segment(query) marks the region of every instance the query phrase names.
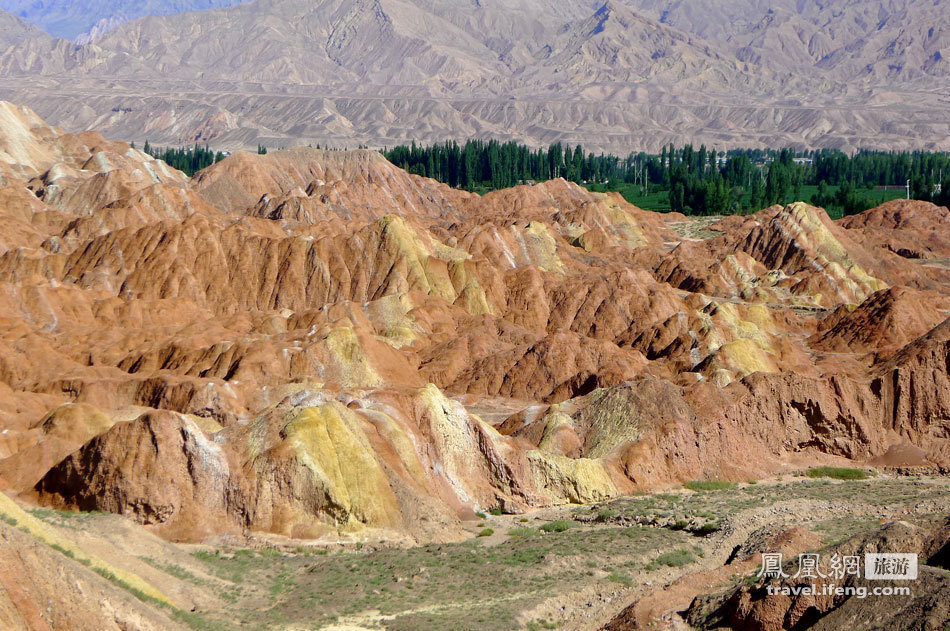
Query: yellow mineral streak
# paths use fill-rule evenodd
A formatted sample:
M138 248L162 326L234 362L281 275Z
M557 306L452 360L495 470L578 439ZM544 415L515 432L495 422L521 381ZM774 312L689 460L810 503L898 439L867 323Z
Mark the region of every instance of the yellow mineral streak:
M726 341L718 330L712 316L702 311L695 311L695 313L702 324L698 332L705 343L709 352L715 351L723 345Z
M368 303L364 308L367 316L375 326L383 330L400 327L411 327L415 325L415 321L409 314L415 306L407 293L400 293L386 296Z
M369 303L365 307L365 313L381 336L382 340L397 349L410 345L419 338L420 331L415 319L409 314L414 307L410 297L404 293L387 296Z
M603 194L602 202L606 209L607 213L613 227L617 232L625 241L627 246L631 248L636 248L645 246L649 242L640 225L632 215L622 208L616 196L612 195Z
M830 261L843 261L849 259L848 253L842 244L837 240L820 219L815 208L803 202L795 202L784 209L779 217L803 244L810 244Z
M312 472L317 487L332 505L342 510L341 525L346 526L366 525L379 527L392 526L398 522L399 510L396 499L367 439L361 428L362 421L357 414L336 400L320 406L303 409L282 431L288 444L295 450L298 460Z
M336 375L340 384L344 387L372 387L381 385L383 380L364 353L355 331L352 327L340 327L330 331L324 341L329 352L329 369L327 374L331 376Z
M136 574L127 571L113 566L95 555L87 554L72 541L61 536L46 524L28 513L21 508L11 499L6 495L0 492L0 514L7 522L11 523L15 520L16 526L49 546L55 546L71 554L72 558L92 568L116 577L120 581L146 595L170 606L175 607L174 603L162 592Z
M879 290L887 288L887 284L880 280L867 274L858 264L852 264L847 269L837 262L831 262L826 269L826 273L838 282L844 288L851 292L852 296L862 299Z
M779 372L778 367L768 353L751 339L741 338L724 345L716 351L716 356L713 364L714 369L725 369L741 378L755 372Z
M585 445L584 456L588 458L604 458L618 447L641 438L642 432L637 416L637 411L631 407L630 399L616 390L602 389L591 394L590 403L595 413L586 419L590 426Z
M814 247L819 256L817 263L823 267L826 274L844 290L852 293L857 299L862 300L875 291L886 288L887 284L869 274L853 261L844 246L831 232L821 220L817 209L802 202L797 202L788 206L778 217L802 244Z
M438 458L437 465L460 500L470 503L474 501L471 484L487 479L487 469L483 460L468 413L459 402L448 399L435 385L430 383L418 391L417 401L422 407L423 413L428 420L432 441L435 446Z
M570 240L579 239L588 231L584 225L573 222L567 222L563 223L559 223L556 227L559 233L560 233Z
M215 434L223 430L223 426L218 423L212 418L188 414L189 415L181 415L193 422L203 433L211 435Z
M603 501L616 496L618 491L602 461L587 458L573 459L555 454L535 450L528 452L528 458L536 484L554 503L589 503Z
M887 283L882 280L872 276L855 263L853 266L848 269L851 276L856 279L858 283L867 288L867 293L870 294L888 287Z
M459 296L455 302L464 308L472 315L497 314L497 312L489 301L476 275L470 271L470 266L465 260L451 263L448 271Z
M364 410L363 414L373 423L379 433L393 448L405 468L416 483L423 487L427 486L426 481L427 477L423 466L419 458L417 447L411 436L399 422L387 414L374 410Z
M757 279L754 273L750 270L740 261L736 255L730 254L724 260L721 267L726 281L734 285L736 294L746 299L751 299L756 296L757 283Z
M557 245L553 236L543 223L531 221L524 232L524 244L530 261L542 270L563 274L565 270L563 264L557 254Z
M843 297L854 296L859 296L864 293L861 287L849 276L844 268L838 262L831 262L825 268L825 274L834 281L839 288L839 292Z
M115 421L91 405L85 404L66 404L50 412L42 421L40 427L44 436L61 436L74 438L81 442L85 442L89 439L103 433L112 427Z
M553 453L557 453L555 447L556 443L555 438L557 432L560 428L565 427L572 429L574 428L573 420L569 415L558 409L554 408L544 417L545 426L542 438L539 444L539 449L546 452Z
M754 340L760 347L766 350L771 350L771 342L770 335L777 333L777 328L771 316L770 310L766 306L761 304L740 306L732 303L722 303L717 306L717 310L713 322L727 329L728 337Z
M421 235L398 216L390 215L380 220L384 238L406 262L407 270L407 278L410 288L421 290L452 302L456 297L456 293L444 263L438 264L432 259L448 262L462 261L470 258L469 254L461 250L444 245L426 233Z
M399 349L412 345L419 337L412 328L402 326L390 328L383 331L381 339L394 348Z

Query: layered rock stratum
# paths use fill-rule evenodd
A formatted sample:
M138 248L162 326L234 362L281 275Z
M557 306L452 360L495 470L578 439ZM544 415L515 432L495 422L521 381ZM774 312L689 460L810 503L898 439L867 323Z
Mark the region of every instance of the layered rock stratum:
M258 155L239 152L190 178L124 143L112 142L93 132L74 135L46 124L31 110L0 103L0 210L4 229L0 243L0 483L6 493L44 506L121 513L174 541L253 531L306 539L347 533L425 541L458 539L460 520L491 508L513 513L572 503L589 503L697 479L750 479L824 462L939 470L950 468L950 299L943 232L950 210L921 203L890 205L835 223L820 209L800 202L714 223L710 240L687 238L689 218L642 211L615 194L594 194L561 179L477 196L405 173L374 152L298 148Z

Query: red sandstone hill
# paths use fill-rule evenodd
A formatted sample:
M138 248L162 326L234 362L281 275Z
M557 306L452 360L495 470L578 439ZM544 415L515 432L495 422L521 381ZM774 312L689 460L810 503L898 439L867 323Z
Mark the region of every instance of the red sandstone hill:
M947 246L934 224L946 210L919 204L892 204L836 224L822 210L799 203L721 222L722 235L703 241L681 237L674 229L687 218L646 213L615 195L591 193L562 179L478 196L403 172L372 151L330 152L301 148L261 155L236 154L190 179L124 144L49 128L30 111L3 103L0 144L0 415L0 478L9 492L43 505L125 513L168 538L195 538L246 530L313 538L340 530L396 533L422 540L456 538L460 517L496 507L512 511L605 498L703 477L743 479L817 461L949 467L948 287L937 269L907 258L882 230L939 259Z
M927 202L906 200L895 200L861 214L846 217L838 223L849 230L859 231L866 242L885 248L906 258L950 258L950 210Z

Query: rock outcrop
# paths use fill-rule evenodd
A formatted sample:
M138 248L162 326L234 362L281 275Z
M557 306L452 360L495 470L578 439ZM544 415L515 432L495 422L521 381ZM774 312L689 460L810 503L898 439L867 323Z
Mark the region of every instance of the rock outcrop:
M823 576L817 579L795 578L795 560L783 568L786 578L760 579L751 585L745 584L721 594L697 597L687 611L687 619L692 628L776 631L805 628L821 631L839 629L853 624L892 629L940 628L950 616L950 580L945 570L923 564L950 542L950 524L944 523L925 528L902 522L893 522L879 529L839 545L822 550L823 563L817 568ZM859 593L871 594L874 588L892 589L908 581L877 581L849 573L837 580L829 564L832 557L857 556L864 562L866 553L889 552L894 550L917 555L920 560L919 575L910 594L884 597L860 597ZM814 586L815 594L784 595L782 589L797 590L806 585ZM842 593L823 594L824 586L838 586ZM619 623L609 627L618 631L628 628ZM775 596L764 597L768 588L777 591Z
M886 249L905 258L916 259L950 258L950 210L927 202L908 200L895 200L860 214L846 217L838 222L843 227L860 234L863 241Z

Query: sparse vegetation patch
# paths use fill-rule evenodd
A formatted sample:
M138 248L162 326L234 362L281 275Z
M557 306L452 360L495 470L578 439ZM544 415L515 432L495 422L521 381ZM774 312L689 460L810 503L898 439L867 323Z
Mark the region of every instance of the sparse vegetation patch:
M829 478L839 480L867 480L870 476L866 470L852 468L832 467L825 466L813 468L808 470L806 475L811 478Z
M686 482L683 486L690 490L698 492L707 491L730 490L737 488L737 484L733 482L714 480L708 480L704 481L694 481Z

